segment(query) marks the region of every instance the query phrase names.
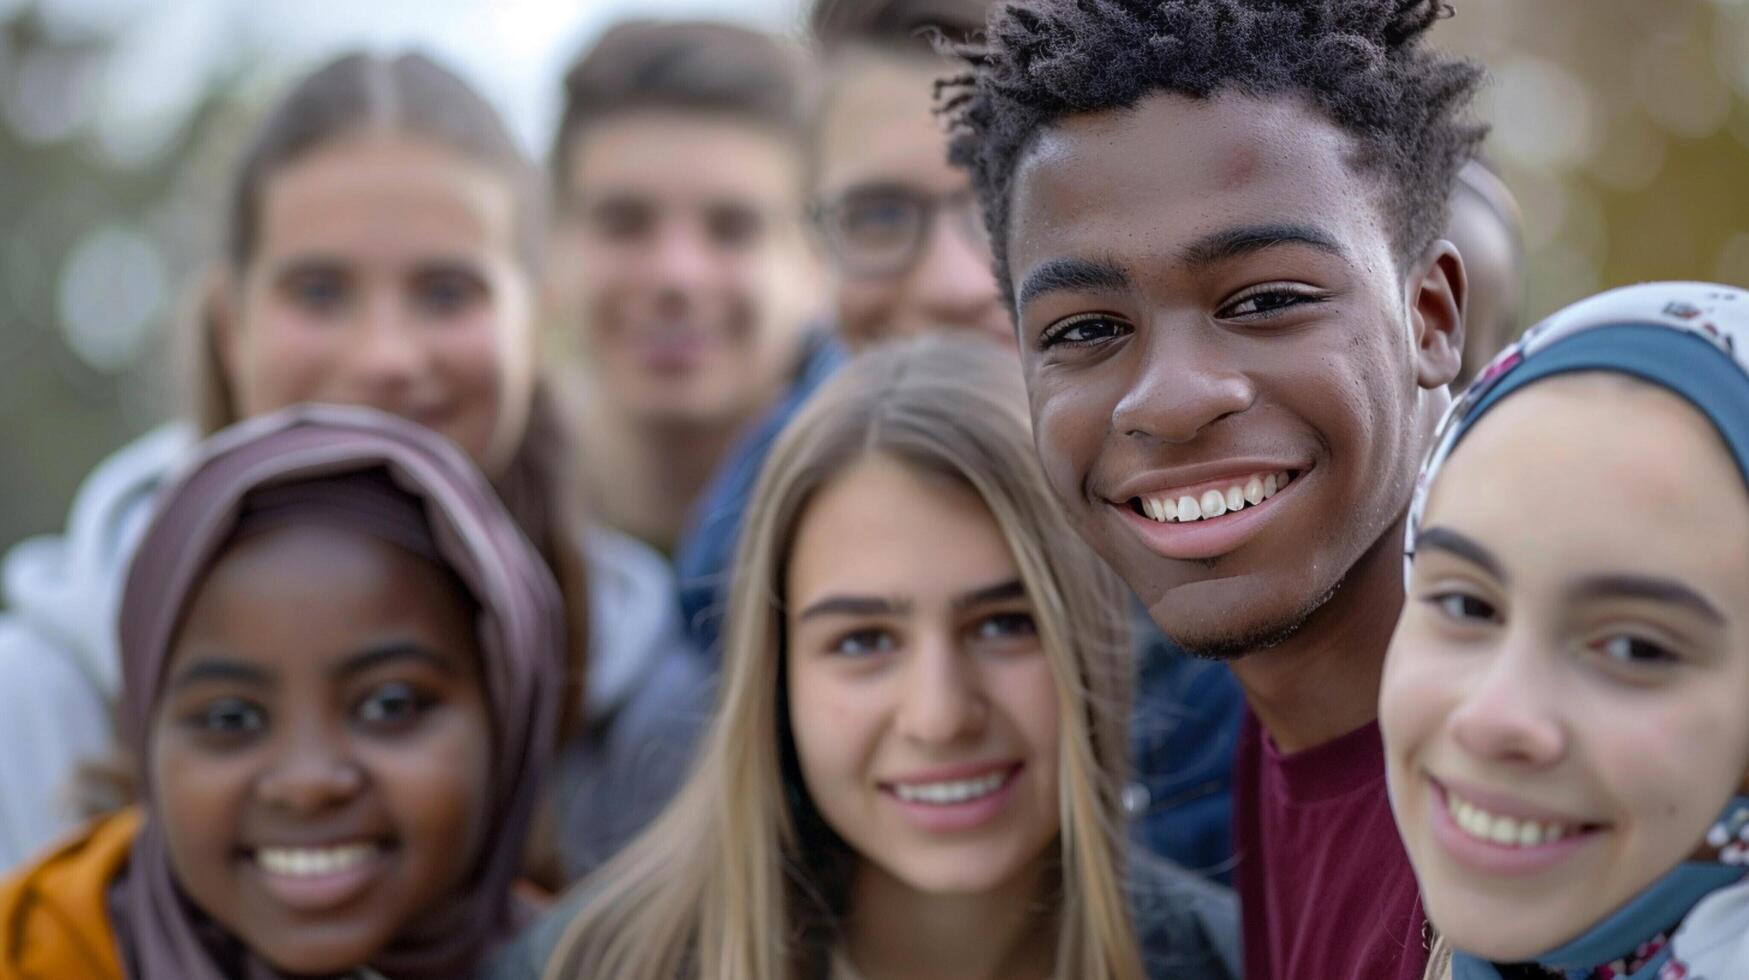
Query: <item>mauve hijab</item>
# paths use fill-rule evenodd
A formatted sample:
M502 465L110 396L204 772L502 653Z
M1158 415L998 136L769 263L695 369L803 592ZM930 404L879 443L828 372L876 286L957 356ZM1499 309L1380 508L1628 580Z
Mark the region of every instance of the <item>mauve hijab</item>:
M365 531L448 565L477 602L482 675L494 729L486 839L476 843L476 866L455 894L403 930L368 967L397 980L462 976L526 918L509 893L519 871L542 777L553 755L564 669L564 610L552 576L483 477L460 449L422 426L374 410L334 406L302 406L240 423L213 436L163 496L129 569L120 612L121 732L137 756L146 817L126 870L111 895L118 936L130 959L131 980L220 980L241 970L250 980L277 980L279 973L249 953L185 898L176 884L163 834L152 812L158 789L149 782L150 723L162 691L175 630L207 571L236 536L288 524L315 522Z

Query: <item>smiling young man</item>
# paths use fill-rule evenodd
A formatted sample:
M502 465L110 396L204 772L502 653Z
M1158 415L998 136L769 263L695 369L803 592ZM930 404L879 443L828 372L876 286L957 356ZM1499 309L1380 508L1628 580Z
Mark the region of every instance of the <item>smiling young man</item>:
M820 271L803 222L806 63L799 51L776 38L742 27L710 22L633 20L614 26L570 68L553 156L556 207L551 275L553 314L580 349L585 472L593 506L601 520L669 552L682 546L690 514L714 477L734 456L736 442L824 359L836 359L818 332L809 332L820 306Z
M999 281L1016 317L1039 450L1054 491L1084 536L1122 573L1159 625L1185 649L1232 663L1249 705L1235 776L1235 826L1250 978L1419 978L1427 943L1414 880L1390 815L1375 711L1382 661L1402 599L1401 530L1418 463L1460 363L1465 280L1458 253L1439 237L1454 176L1482 134L1461 116L1481 73L1421 45L1443 5L1409 0L1284 3L1267 0L1032 0L999 8L969 80L947 103L959 128L955 156L970 167L988 221Z

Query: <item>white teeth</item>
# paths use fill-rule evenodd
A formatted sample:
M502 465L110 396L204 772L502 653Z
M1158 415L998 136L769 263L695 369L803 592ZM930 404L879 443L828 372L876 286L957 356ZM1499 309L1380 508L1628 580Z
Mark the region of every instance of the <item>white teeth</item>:
M918 784L894 783L893 788L897 796L906 802L923 803L935 805L950 805L967 802L992 794L1003 786L1010 773L1002 770L977 779Z
M1204 517L1216 517L1221 516L1227 512L1226 498L1222 492L1217 490L1209 490L1204 493L1200 499L1200 507Z
M255 851L255 862L269 873L293 877L318 877L342 873L362 865L377 855L381 849L374 843L359 843L327 848L293 848L263 847Z
M1254 506L1271 497L1288 482L1288 473L1255 474L1223 489L1210 489L1198 496L1149 495L1138 498L1141 513L1155 521L1165 523L1186 523L1239 511L1248 506Z
M1565 824L1520 819L1492 814L1463 799L1447 788L1447 808L1457 826L1470 837L1507 847L1526 848L1555 843L1570 834L1577 833L1580 828Z

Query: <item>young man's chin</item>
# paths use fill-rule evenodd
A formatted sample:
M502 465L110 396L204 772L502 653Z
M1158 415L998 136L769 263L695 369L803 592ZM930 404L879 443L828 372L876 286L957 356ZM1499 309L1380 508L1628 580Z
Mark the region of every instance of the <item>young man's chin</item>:
M1286 603L1269 589L1222 597L1223 601L1214 604L1197 593L1232 585L1218 579L1179 587L1149 606L1150 615L1174 645L1197 658L1229 662L1278 647L1298 634L1317 611L1340 590L1341 580L1317 595Z

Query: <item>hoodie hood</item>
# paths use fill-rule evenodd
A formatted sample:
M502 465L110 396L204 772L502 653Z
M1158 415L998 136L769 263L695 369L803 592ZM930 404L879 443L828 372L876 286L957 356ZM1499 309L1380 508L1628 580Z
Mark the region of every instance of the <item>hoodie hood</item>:
M143 531L160 484L186 459L196 439L191 427L175 423L145 435L100 463L78 490L64 535L32 538L12 548L0 569L0 599L20 624L71 655L81 672L111 701L117 696L120 680L114 628L121 587L129 559Z

